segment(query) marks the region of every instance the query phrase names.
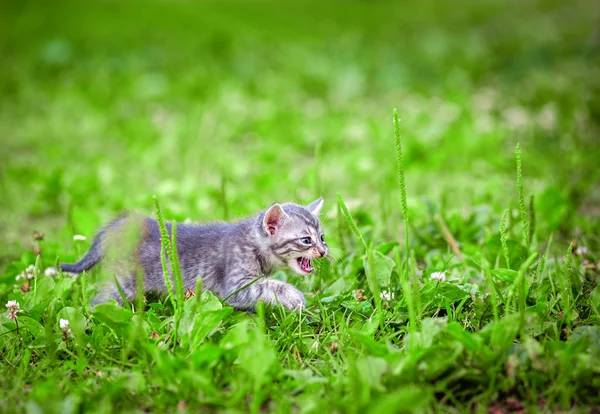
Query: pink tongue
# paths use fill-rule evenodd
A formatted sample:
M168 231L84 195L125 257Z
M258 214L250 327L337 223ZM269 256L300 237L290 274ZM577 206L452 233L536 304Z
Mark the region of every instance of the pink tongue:
M308 271L309 269L310 271L310 261L307 259L305 258L301 261L303 261L303 265L304 269Z

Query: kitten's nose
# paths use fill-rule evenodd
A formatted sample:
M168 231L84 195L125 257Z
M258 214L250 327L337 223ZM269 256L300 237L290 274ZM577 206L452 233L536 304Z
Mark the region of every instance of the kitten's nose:
M322 248L320 248L319 246L318 251L320 255L320 257L324 257L326 254L326 250Z

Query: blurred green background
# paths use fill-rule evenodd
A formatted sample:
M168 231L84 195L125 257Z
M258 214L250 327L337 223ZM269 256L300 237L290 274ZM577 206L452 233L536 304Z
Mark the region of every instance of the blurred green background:
M31 247L32 231L46 232L47 249L63 257L76 254L69 247L74 233L91 236L98 226L125 208L151 214L151 195L158 194L168 219L206 221L249 215L275 201L307 202L323 194L330 225L335 216L335 193L341 193L363 226L372 226L375 236L395 240L402 232L393 137L392 108L398 108L405 147L408 201L418 230L427 226L426 211L442 211L458 239L470 214L483 208L496 223L503 209L516 206L514 148L521 142L526 194L535 194L539 239L554 235L567 240L584 234L590 246L597 246L600 209L599 161L600 83L598 9L593 1L483 1L479 2L387 1L272 2L265 1L105 3L3 2L0 19L0 269Z

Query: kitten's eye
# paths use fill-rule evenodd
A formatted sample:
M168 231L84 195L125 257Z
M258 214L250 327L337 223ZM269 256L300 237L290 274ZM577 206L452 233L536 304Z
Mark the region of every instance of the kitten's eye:
M311 244L311 238L309 237L304 237L300 239L300 241L302 244L309 245Z
M325 234L321 234L321 236L320 237L322 242L325 242L324 235Z

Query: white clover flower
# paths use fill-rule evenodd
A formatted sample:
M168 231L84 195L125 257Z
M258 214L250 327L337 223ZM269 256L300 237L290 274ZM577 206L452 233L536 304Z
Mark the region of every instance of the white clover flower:
M29 265L25 270L15 277L17 281L21 280L29 280L34 278L35 274L35 265Z
M589 252L587 247L583 246L578 246L575 251L575 254L578 255L587 255L588 253Z
M47 277L52 277L57 275L58 273L57 269L54 267L48 267L50 268L46 268L44 274Z
M33 279L34 278L34 274L25 272L23 272L19 275L20 277L20 279L27 280Z
M59 325L63 333L63 340L66 341L69 336L72 336L72 332L69 328L70 322L66 319L62 319L62 317L59 321Z
M444 272L433 272L430 276L431 279L434 280L438 280L444 282L446 281L446 273Z
M8 316L9 319L17 319L17 313L23 312L20 308L20 304L15 300L11 300L6 303L6 307L9 313Z
M81 235L74 235L73 238L74 241L84 241L88 239L85 236Z
M394 294L385 290L380 293L380 298L384 300L389 302L390 300L394 298Z

